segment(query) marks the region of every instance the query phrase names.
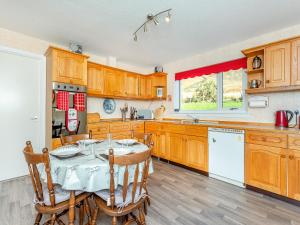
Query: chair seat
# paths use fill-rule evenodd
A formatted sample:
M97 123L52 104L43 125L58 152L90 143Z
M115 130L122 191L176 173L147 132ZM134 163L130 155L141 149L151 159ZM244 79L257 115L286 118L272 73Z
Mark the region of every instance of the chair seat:
M115 191L115 206L119 207L117 208L125 207L131 203L132 201L132 194L133 184L130 184L127 189L127 193L125 201L123 201L122 190L123 187L119 185ZM110 191L107 189L106 189L96 192L95 193L95 194L105 201L107 202L107 206L109 206L111 205L110 200ZM140 195L139 193L140 191L140 186L138 183L136 190L134 201L134 203L136 203L142 198L146 196L146 192L143 187Z
M70 191L62 189L61 186L57 185L54 187L55 193L55 203L57 204L65 201L69 199L70 197ZM49 193L48 189L46 185L44 185L43 188L43 195L44 199L43 203L48 206L52 205L51 204ZM78 195L84 192L81 191L76 191L75 194L75 196L79 196Z

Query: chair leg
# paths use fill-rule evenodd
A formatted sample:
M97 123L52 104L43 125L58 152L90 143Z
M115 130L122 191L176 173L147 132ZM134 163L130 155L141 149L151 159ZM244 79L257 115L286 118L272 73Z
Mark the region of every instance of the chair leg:
M143 204L144 206L144 210L146 216L147 214L147 205L148 203L146 199Z
M114 216L112 219L112 225L117 225L117 217Z
M96 206L93 213L92 218L91 225L96 225L96 222L99 209L98 206Z
M39 225L43 215L44 214L38 213L36 217L36 219L34 225Z
M75 192L73 191L70 192L69 208L69 220L68 224L70 225L74 225L75 213Z
M84 206L82 201L79 206L79 225L83 225L84 210Z
M139 210L139 220L142 225L146 225L145 219L145 215L143 209L143 207L140 207Z
M91 224L92 223L91 216L91 212L88 200L87 199L83 200L84 202L84 209L86 210L84 210L88 218L88 224Z
M52 214L51 217L50 225L54 225L56 220L56 214Z

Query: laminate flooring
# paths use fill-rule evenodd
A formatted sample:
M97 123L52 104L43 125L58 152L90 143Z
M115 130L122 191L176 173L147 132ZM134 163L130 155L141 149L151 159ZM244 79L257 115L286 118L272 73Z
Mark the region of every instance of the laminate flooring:
M154 225L243 225L300 225L300 207L248 190L237 187L190 171L167 163L154 160L154 167L155 171L150 177L148 181L148 187L151 198L151 206L146 217L147 224ZM33 224L36 213L32 203L33 197L33 192L30 177L24 177L13 180L0 182L0 225L28 225ZM97 223L105 225L112 224L109 217L100 212Z

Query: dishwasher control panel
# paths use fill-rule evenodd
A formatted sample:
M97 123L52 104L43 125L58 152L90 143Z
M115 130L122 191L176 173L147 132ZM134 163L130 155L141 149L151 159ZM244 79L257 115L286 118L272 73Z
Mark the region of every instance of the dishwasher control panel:
M246 132L243 130L234 129L224 128L208 128L208 131L220 132L225 133L238 133L243 134Z

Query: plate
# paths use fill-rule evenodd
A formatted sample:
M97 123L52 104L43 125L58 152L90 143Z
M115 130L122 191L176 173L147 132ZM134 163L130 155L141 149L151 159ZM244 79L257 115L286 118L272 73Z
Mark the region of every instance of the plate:
M115 141L119 144L125 145L129 145L129 146L134 144L137 143L137 140L133 139L123 139L121 140L120 140Z
M90 139L86 139L84 140L80 140L76 142L77 144L82 145L80 144L84 145L88 145L92 144L101 143L102 141L103 140Z
M62 158L66 158L71 157L77 154L81 151L79 147L75 145L68 145L66 146L62 146L57 148L53 151L50 152L51 155Z
M128 149L124 148L113 148L114 152L114 155L125 155L130 153L132 152ZM109 155L109 150L105 151L105 154L108 155Z

